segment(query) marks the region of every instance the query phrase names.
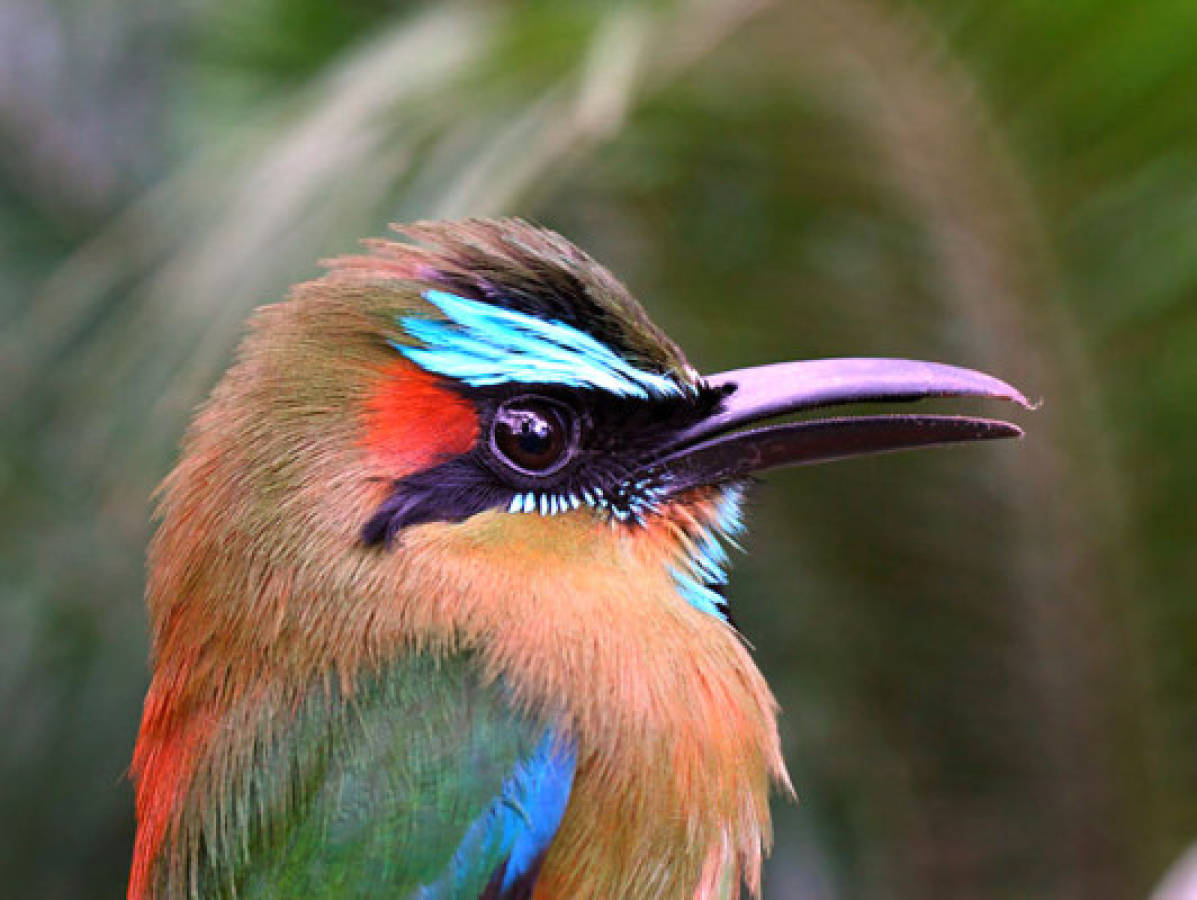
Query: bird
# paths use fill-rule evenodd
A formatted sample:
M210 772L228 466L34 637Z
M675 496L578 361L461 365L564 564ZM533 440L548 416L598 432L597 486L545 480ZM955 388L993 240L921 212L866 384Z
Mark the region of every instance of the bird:
M764 470L886 451L1022 435L1011 422L968 416L897 414L811 418L808 411L852 403L908 402L928 397L991 397L1029 406L1018 389L982 372L915 359L792 360L703 376L612 273L561 235L523 219L418 222L325 264L325 273L253 313L236 357L186 430L177 464L159 487L145 589L152 643L150 678L131 767L137 824L127 897L710 898L760 894L762 860L771 847L770 795L793 795L777 727L778 707L726 599L730 552L743 542L745 496Z

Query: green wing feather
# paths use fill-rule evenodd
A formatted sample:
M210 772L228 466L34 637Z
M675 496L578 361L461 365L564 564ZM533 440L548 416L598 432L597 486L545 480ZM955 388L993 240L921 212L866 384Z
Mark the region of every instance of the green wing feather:
M468 656L435 659L414 654L359 688L351 702L331 700L324 691L308 700L291 729L277 742L278 765L264 768L286 771L283 780L259 784L258 814L246 852L238 853L230 876L219 877L216 893L246 897L335 897L406 896L441 880L450 866L456 865L450 896L477 896L506 857L503 848L493 843L469 859L463 871L453 857L473 823L491 807L518 764L534 753L545 735L544 726L516 716L499 686L482 684Z

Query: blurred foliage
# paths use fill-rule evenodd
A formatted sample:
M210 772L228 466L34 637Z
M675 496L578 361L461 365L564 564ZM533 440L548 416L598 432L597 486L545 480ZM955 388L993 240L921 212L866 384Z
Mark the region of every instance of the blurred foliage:
M1197 611L1191 531L1197 500L1197 131L1190 97L1197 86L1197 6L1172 0L980 3L942 0L740 0L604 4L253 0L245 3L12 0L0 10L0 700L7 733L0 747L0 880L13 895L75 898L119 893L133 832L126 768L145 682L142 565L151 489L168 469L185 420L225 365L247 312L393 220L478 214L523 214L558 228L611 265L705 370L806 355L907 355L986 367L1045 399L1022 444L868 460L772 476L754 501L753 534L731 590L739 619L784 707L784 741L802 804L777 804L777 845L765 883L768 897L1141 897L1197 834Z

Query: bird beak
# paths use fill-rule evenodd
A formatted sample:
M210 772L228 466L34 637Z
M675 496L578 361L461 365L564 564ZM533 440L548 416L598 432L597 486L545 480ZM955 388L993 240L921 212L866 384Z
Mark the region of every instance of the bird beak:
M846 358L779 363L721 373L704 378L708 386L724 391L724 400L714 413L679 434L655 461L674 491L731 480L768 469L926 446L1021 436L1023 431L1013 423L985 418L933 415L880 415L811 419L743 430L748 426L766 419L838 405L872 402L906 402L935 397L972 397L1002 399L1032 409L1027 399L1011 385L981 372L941 364L911 360L876 358Z

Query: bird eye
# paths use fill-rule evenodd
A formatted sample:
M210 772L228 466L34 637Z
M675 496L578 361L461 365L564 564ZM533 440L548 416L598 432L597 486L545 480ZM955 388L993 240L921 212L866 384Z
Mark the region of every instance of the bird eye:
M577 445L577 420L573 411L563 403L543 397L523 396L503 402L494 416L491 427L491 447L498 459L522 474L544 476L558 471L573 458Z

